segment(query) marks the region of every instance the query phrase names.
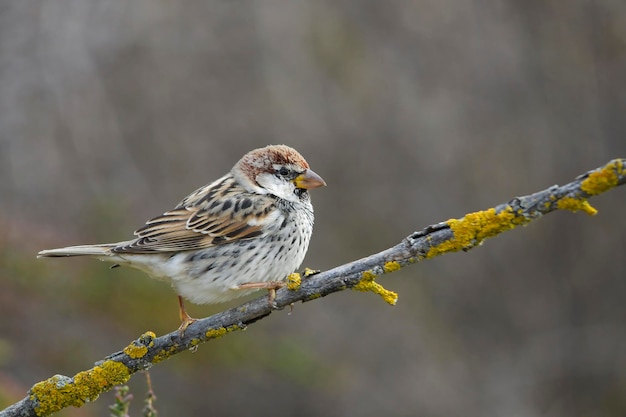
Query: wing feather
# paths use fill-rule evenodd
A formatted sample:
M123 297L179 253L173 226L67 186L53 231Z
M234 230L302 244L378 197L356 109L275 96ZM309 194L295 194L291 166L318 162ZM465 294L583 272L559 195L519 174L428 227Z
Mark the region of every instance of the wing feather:
M280 214L274 198L269 195L262 195L245 192L237 185L232 177L226 176L213 183L196 191L187 197L174 209L152 219L135 232L136 239L123 246L115 247L112 251L118 253L138 253L173 252L202 249L236 240L250 239L263 234L268 221L273 221Z

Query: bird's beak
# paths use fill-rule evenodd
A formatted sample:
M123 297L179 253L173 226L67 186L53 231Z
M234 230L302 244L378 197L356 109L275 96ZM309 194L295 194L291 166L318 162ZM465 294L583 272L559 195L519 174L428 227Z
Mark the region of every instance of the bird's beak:
M308 168L305 172L296 177L293 181L297 188L306 189L311 189L321 187L326 185L325 181L317 174L313 171Z

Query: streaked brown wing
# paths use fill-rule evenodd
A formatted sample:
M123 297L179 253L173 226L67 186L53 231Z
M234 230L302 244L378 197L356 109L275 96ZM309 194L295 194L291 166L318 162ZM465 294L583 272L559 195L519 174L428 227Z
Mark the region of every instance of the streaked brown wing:
M135 232L137 238L128 245L118 247L112 250L118 253L139 253L172 252L202 249L236 240L252 238L263 234L266 223L276 218L277 210L272 197L242 192L226 177L220 181L198 190L183 200L178 207L148 221L145 226Z

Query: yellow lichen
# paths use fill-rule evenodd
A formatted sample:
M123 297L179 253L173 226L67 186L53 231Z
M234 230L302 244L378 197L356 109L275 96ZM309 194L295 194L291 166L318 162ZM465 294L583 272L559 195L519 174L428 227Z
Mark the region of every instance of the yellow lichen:
M144 356L148 353L148 348L154 346L154 342L153 339L157 338L154 332L148 331L142 335L139 339L134 341L129 345L123 349L124 353L135 360Z
M299 289L301 284L301 278L299 273L293 273L289 274L287 278L287 288L292 291L295 291ZM307 272L305 268L305 270L305 275Z
M398 270L401 269L401 265L396 261L389 261L391 262L386 262L384 265L384 272L386 273L390 273Z
M152 358L152 363L156 364L157 363L167 359L173 354L177 353L179 350L179 346L178 344L174 344L174 345L162 350L158 353Z
M438 245L431 247L426 257L431 258L448 252L452 252L469 249L481 244L487 238L492 237L503 232L514 228L519 225L525 224L530 221L523 216L516 214L510 206L497 213L495 208L468 214L464 217L460 219L453 219L446 221L454 235L452 239L445 241Z
M222 327L215 329L208 330L205 334L205 336L209 339L213 339L221 337L228 333L229 333L236 330L240 330L243 328L240 326L236 325L232 325L227 327Z
M307 296L307 300L313 300L321 297L321 294L317 293L312 293L314 294L311 294Z
M305 266L303 274L305 278L307 278L309 277L317 274L320 273L320 270L316 270L306 267Z
M557 206L559 209L572 211L573 212L582 211L590 215L594 215L597 214L597 210L589 204L586 199L569 197L565 197L557 202Z
M33 386L30 391L30 399L36 402L35 413L39 416L49 415L68 406L80 407L86 402L96 400L100 393L107 391L114 386L125 383L130 377L129 369L122 363L109 360L89 370L76 374L73 379L57 375Z
M588 176L581 184L581 190L590 195L596 195L604 192L616 186L619 180L618 175L623 173L625 168L623 161L615 160L610 162L602 168L591 173Z
M140 338L140 340L149 342L148 343L148 347L152 347L154 344L153 339L157 338L155 333L151 331L146 331Z
M142 357L146 355L148 351L147 347L142 345L138 345L134 343L133 343L123 349L125 350L123 350L125 354L134 359L137 359Z
M375 281L376 274L371 271L365 271L362 276L361 281L353 287L354 290L366 292L372 292L381 296L385 302L391 305L395 305L398 298L398 294L392 291L387 290L381 285Z

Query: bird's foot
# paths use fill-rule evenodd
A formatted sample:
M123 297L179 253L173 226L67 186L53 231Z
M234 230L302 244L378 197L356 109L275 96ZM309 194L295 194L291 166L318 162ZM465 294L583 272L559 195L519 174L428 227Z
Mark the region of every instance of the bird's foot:
M285 287L287 284L281 281L269 281L267 282L251 282L242 284L237 287L237 289L267 289L269 293L269 304L272 309L278 309L278 307L275 303L276 294L276 290Z
M177 331L182 338L185 332L189 325L199 320L198 319L192 318L186 311L184 306L184 302L181 296L178 296L179 304L179 316L181 320L181 323L177 330Z

